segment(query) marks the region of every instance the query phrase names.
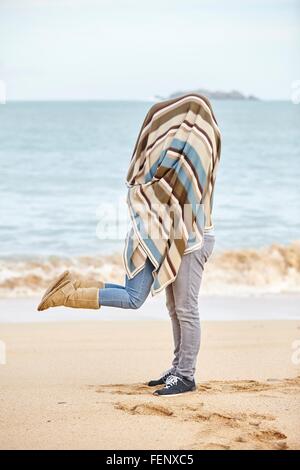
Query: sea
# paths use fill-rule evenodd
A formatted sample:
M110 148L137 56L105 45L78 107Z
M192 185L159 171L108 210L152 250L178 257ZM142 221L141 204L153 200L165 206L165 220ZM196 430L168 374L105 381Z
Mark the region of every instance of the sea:
M123 275L121 256L128 223L125 201L126 193L125 178L135 142L145 114L153 103L140 101L70 101L66 102L8 102L0 107L0 296L30 295L43 288L54 274L66 266L96 274L100 273L120 279ZM218 275L217 287L207 288L210 293L227 292L229 284L236 288L229 275L230 271L243 292L259 289L274 292L299 292L300 286L300 106L290 102L262 101L211 101L222 135L222 153L217 178L213 212L216 241L211 279Z

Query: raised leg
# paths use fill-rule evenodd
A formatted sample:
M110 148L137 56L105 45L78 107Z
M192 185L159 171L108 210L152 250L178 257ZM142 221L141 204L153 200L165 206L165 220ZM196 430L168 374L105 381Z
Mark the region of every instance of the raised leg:
M107 306L128 309L139 309L148 296L153 280L152 272L154 268L151 262L147 259L146 263L142 271L141 271L132 279L130 279L126 276L125 286L106 284L104 288L99 289L99 302L101 306Z

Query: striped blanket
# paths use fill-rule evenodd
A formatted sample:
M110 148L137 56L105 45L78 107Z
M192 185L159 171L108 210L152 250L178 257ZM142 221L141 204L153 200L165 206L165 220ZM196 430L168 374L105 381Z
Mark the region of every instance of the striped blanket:
M132 226L127 235L123 257L128 278L132 278L144 267L147 257L154 264L152 291L153 295L159 292L169 284L175 280L183 255L202 246L204 228L212 226L211 214L217 166L220 158L221 142L220 132L210 104L206 97L193 93L153 105L146 116L139 133L127 175L128 195L127 200Z

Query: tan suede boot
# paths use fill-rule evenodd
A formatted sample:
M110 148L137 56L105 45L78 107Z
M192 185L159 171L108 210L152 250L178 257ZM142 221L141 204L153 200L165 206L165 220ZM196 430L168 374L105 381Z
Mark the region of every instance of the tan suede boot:
M72 282L74 286L76 289L81 288L86 288L97 287L98 289L103 288L104 288L105 283L102 281L98 281L90 280L86 278L85 277L72 275Z
M100 308L99 301L99 295L98 297L99 290L97 287L81 288L76 289L71 281L65 281L60 284L60 286L49 293L41 302L38 307L39 311L45 310L51 307L63 306L75 308L98 309Z
M81 276L76 276L71 273L67 270L65 271L52 282L47 289L42 297L41 303L47 297L49 293L55 291L66 281L71 281L76 289L78 288L82 288L86 287L87 288L91 287L104 288L105 284L101 281L95 281L87 279Z
M54 279L54 280L49 286L42 297L42 301L46 298L51 291L57 290L58 286L59 288L61 284L66 281L70 281L72 277L71 273L67 270L60 275Z

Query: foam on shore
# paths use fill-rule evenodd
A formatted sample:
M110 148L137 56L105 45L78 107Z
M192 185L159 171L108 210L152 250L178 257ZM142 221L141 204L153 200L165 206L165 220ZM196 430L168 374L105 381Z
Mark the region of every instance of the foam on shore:
M218 295L274 293L300 293L300 240L287 245L274 244L260 249L250 249L228 250L213 254L206 266L204 279L201 289L203 293ZM17 260L7 259L0 260L0 297L17 297L39 295L47 286L52 279L66 269L78 274L85 275L91 279L101 279L107 282L123 283L125 271L123 265L121 254L117 253L112 255L106 255L84 256L69 258L51 257L43 259L28 260L22 259Z

